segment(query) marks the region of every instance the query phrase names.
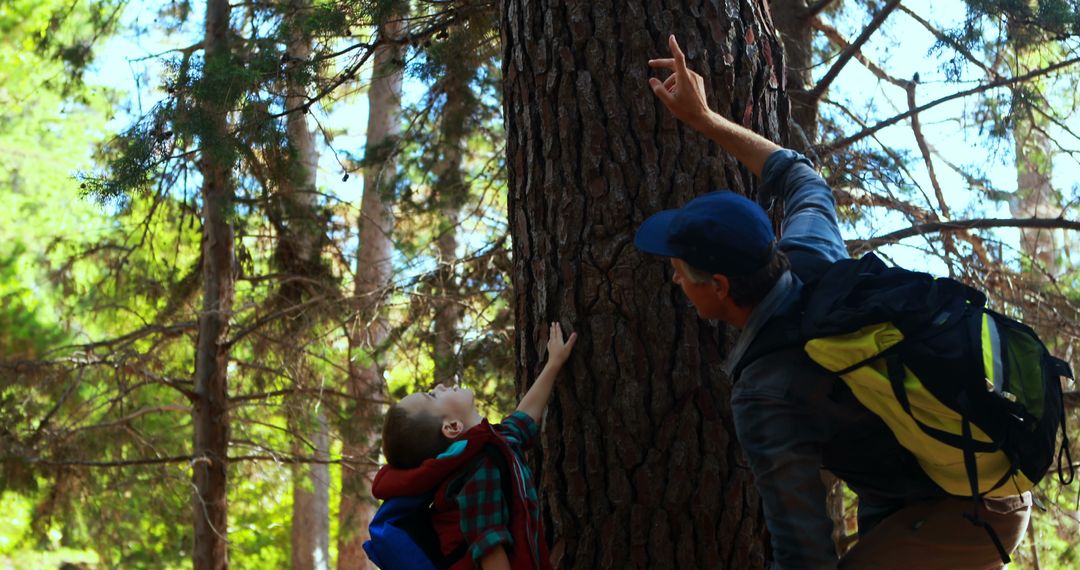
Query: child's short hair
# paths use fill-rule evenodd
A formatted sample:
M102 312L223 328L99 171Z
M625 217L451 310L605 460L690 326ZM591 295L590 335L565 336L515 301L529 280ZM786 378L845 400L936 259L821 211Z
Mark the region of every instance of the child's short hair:
M396 468L406 469L419 466L424 460L433 458L447 449L452 441L442 433L442 419L434 415L424 412L410 413L396 402L387 412L383 429L382 444L383 454L390 465Z

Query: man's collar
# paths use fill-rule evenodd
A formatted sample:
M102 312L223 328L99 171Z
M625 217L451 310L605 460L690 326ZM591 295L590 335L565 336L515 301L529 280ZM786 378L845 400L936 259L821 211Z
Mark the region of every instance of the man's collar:
M750 315L745 328L741 331L732 350L723 366L724 372L730 377L739 361L766 322L782 307L798 284L790 270L782 274L769 292L755 308Z

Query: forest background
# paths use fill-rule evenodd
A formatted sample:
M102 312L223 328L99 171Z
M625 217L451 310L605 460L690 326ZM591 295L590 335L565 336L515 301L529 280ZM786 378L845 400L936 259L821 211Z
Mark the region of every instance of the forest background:
M560 567L653 567L683 540L712 567L746 568L762 561L760 511L736 451L706 470L718 478L717 515L689 513L697 529L715 524L719 538L680 532L677 515L645 537L632 529L660 501L671 511L707 481L646 468L692 455L710 457L708 438L638 439L611 430L641 413L665 427L686 399L725 426L725 399L702 405L695 387L666 402L636 370L679 369L613 349L602 332L628 325L637 344L678 345L703 377L731 331L697 320L658 260L636 259L628 270L625 239L645 216L723 180L751 194L753 179L720 158L722 175L660 174L656 198L617 200L599 216L586 213L607 189L572 184L547 195L526 183L534 162L520 153L580 136L582 152L561 167L589 169L629 140L578 126L561 111L532 123L520 117L545 106L521 87L522 69L559 65L556 57L602 65L605 46L641 64L605 87L598 72L549 86L580 109L618 127L617 97L676 155L717 154L662 113L645 85L647 58L662 55L668 33L680 34L696 69L734 67L734 82L712 81L716 107L812 157L835 189L851 253L874 251L909 268L958 277L990 292L992 306L1032 324L1076 368L1080 293L1076 265L1080 120L1076 117L1080 4L1067 0L675 2L546 2L462 0L272 1L0 0L0 568L174 568L367 568L359 546L374 506L366 490L378 460L379 417L388 401L440 382L475 389L492 420L509 411L543 360L540 323L553 318L584 334L555 399L538 458L550 537ZM1080 494L1048 476L1030 534L1016 555L1020 568L1074 567ZM841 552L855 540L853 499L834 483L831 511ZM671 311L636 320L615 306L627 283ZM738 28L745 43L710 43L700 30ZM584 47L532 60L566 32ZM601 245L573 264L566 248L583 240ZM1075 443L1077 396L1067 398Z

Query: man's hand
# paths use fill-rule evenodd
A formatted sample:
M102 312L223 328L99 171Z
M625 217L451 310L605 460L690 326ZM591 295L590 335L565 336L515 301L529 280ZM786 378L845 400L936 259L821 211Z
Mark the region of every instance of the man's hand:
M557 366L560 366L565 363L571 353L577 338L577 333L572 333L569 338L564 341L561 326L557 321L550 324L549 339L547 344L548 358L549 362Z
M685 57L673 35L668 38L673 58L653 59L648 62L651 67L671 70L672 74L662 82L656 78L649 79L653 92L677 118L718 144L734 156L756 175L761 176L765 163L770 155L781 147L759 135L726 119L721 115L710 110L706 100L703 77L686 67Z
M702 130L711 111L707 105L703 77L686 67L685 57L674 36L670 35L668 42L673 57L648 60L649 67L669 69L673 73L662 82L656 78L650 78L649 83L654 93L677 118L697 130Z

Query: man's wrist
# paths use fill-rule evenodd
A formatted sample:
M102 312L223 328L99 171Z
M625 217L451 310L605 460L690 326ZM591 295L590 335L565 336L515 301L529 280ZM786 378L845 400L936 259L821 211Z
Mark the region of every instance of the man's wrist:
M705 134L723 124L726 119L721 115L709 109L705 109L702 113L693 118L687 122L689 126L695 130Z

